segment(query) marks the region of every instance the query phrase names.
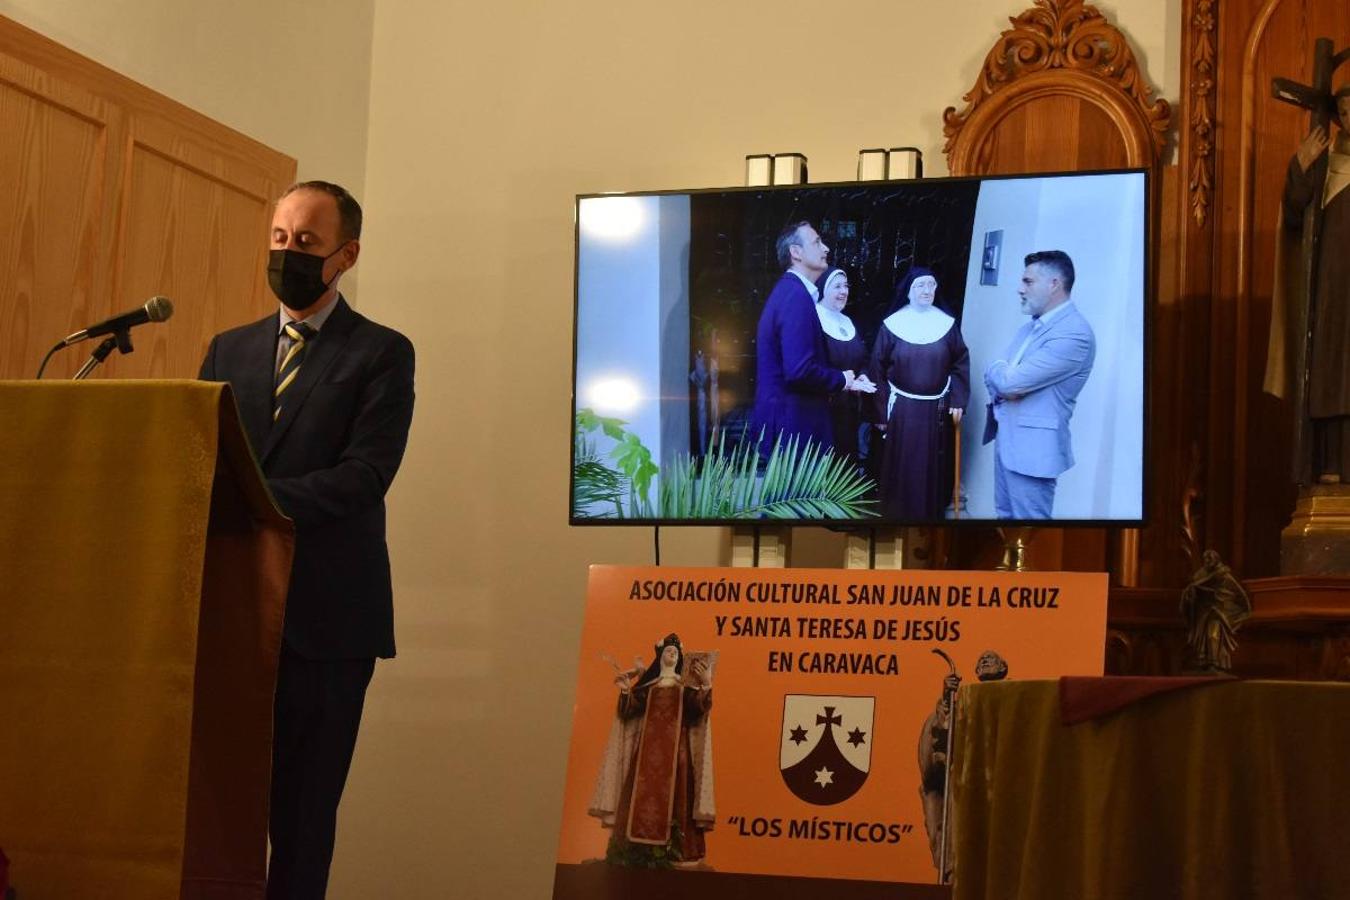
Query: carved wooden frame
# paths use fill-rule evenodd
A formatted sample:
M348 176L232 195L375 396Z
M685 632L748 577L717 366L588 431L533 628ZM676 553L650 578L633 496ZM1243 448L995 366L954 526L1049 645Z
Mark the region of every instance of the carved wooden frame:
M989 141L1001 121L1020 106L1038 99L1067 94L1102 109L1119 131L1130 166L1152 167L1160 163L1171 123L1171 109L1167 101L1154 98L1125 36L1093 7L1080 0L1035 0L1035 6L1010 19L1012 28L1003 32L987 55L978 81L963 98L967 106L960 112L949 106L943 116L949 170L954 174L978 174L987 160Z
M1189 23L1195 41L1191 42L1190 59L1192 69L1190 95L1191 105L1190 176L1188 184L1191 210L1197 227L1205 227L1214 187L1216 120L1215 112L1217 79L1216 16L1216 0L1196 0Z

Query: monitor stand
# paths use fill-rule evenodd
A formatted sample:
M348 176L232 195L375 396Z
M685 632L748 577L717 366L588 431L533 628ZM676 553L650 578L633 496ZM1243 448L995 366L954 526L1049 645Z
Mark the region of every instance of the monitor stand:
M1032 538L1034 529L1028 527L998 528L997 530L1004 547L1003 560L995 567L999 571L1005 571L1024 572L1029 570L1026 559L1026 549Z

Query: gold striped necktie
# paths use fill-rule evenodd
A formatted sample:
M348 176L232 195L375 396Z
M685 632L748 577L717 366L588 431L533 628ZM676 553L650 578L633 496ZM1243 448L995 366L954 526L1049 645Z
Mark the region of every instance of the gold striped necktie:
M274 410L273 421L277 420L281 414L283 394L294 382L302 363L308 341L312 340L318 333L310 326L302 322L286 324L283 330L292 343L282 360L277 372L274 394Z

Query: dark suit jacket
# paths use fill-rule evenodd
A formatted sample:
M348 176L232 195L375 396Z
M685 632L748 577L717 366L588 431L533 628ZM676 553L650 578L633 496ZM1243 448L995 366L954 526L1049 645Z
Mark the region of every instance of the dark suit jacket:
M825 339L813 302L803 282L794 273L786 272L771 291L759 320L756 342L756 390L751 439L763 432L762 454L767 456L780 433L784 441L794 435L830 448L834 443L829 408L829 394L843 390L845 383L843 372L828 368Z
M341 298L306 353L295 382L287 389L280 419L272 421L272 395L279 326L277 314L218 335L212 341L198 377L232 384L246 432L277 505L296 522L296 547L285 620L285 641L303 657L313 659L392 657L395 651L389 558L386 544L384 498L403 457L413 410L414 349L409 339L358 314Z

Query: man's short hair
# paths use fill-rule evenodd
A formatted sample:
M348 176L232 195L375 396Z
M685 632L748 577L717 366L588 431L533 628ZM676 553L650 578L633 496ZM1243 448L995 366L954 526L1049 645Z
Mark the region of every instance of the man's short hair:
M356 240L360 238L363 218L362 208L352 195L342 186L329 182L317 180L294 183L281 194L281 199L299 190L308 190L324 193L334 198L339 215L340 239L344 241Z
M805 226L810 226L810 222L803 220L786 227L780 234L776 242L776 252L778 263L782 268L786 269L791 266L790 246L803 246L799 233L800 229Z
M1024 265L1029 267L1033 264L1037 264L1054 272L1061 282L1065 294L1071 294L1075 278L1074 265L1068 254L1059 250L1036 251L1025 257Z

